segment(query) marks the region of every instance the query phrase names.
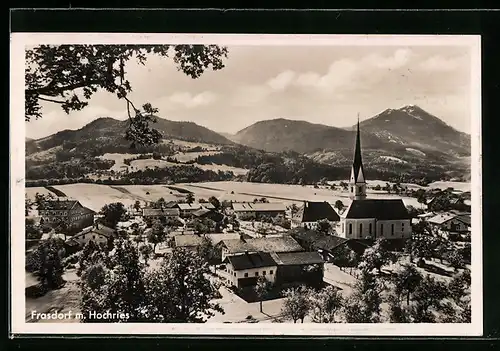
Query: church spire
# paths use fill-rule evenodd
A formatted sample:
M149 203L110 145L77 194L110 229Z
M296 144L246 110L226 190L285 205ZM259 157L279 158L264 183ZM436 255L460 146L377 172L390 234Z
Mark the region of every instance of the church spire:
M362 199L366 198L366 185L363 166L362 162L361 149L360 135L359 114L358 115L357 128L355 145L353 165L352 166L350 181L350 195L352 199Z

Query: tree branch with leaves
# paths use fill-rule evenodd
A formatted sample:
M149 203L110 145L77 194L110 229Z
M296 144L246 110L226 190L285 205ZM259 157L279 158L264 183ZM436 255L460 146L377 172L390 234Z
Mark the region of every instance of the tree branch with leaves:
M79 111L87 107L92 96L99 91L108 91L126 102L126 107L129 124L125 137L131 141L131 146L156 144L162 138L159 131L149 126L157 121L155 116L159 111L149 103L142 104L142 109L137 108L129 98L132 88L130 81L126 78L126 64L133 59L143 66L151 56L155 55L166 58L172 58L178 70L195 79L200 77L207 69L219 70L225 67L223 61L227 56L227 48L214 45L41 45L26 50L25 83L25 120L43 118L42 102L60 105L64 112Z

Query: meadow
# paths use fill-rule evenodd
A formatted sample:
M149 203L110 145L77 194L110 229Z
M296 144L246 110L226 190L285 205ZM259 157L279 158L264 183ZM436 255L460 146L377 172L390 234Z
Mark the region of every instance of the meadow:
M245 202L252 201L256 198L266 197L270 202L282 202L288 205L295 204L299 205L304 201L327 201L331 203L341 200L345 206L350 204L348 192L339 188L332 190L326 186L319 187L294 185L226 181L220 182L186 183L176 184L175 187L187 190L193 193L196 200L208 198L213 195L221 201ZM67 197L77 199L85 206L97 211L106 204L113 202L121 202L127 205L131 205L137 200L143 202L156 201L162 196L166 201L184 199L186 195L164 185L107 185L78 183L54 186L54 188L63 192ZM423 205L418 203L416 198L388 194L384 191L376 191L368 188L368 198L402 198L405 204L419 208ZM469 183L438 182L431 184L434 188L438 187L445 189L451 186L458 190L466 190L471 188ZM56 195L43 187L26 188L26 196L33 199L36 193ZM369 181L369 186L373 186L378 183Z

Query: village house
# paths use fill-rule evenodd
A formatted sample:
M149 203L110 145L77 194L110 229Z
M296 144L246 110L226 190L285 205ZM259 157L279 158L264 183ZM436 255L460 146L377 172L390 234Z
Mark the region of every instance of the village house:
M222 261L228 256L248 252L275 252L279 253L292 252L300 252L304 251L297 241L290 236L284 235L285 236L273 237L251 238L246 239L242 238L238 239L223 240L219 242L219 244L222 254Z
M286 210L286 206L282 203L232 203L232 210L236 217L241 220L252 219L257 219L263 216L275 217L279 215L285 215Z
M182 218L189 217L195 212L203 208L201 204L197 203L190 203L192 204L184 203L179 203L176 205L180 212L180 215Z
M204 208L202 208L192 213L192 216L195 218L204 219L202 218L207 218L215 222L220 222L224 219L224 215L212 209Z
M180 212L178 208L164 208L160 209L152 208L144 208L142 212L144 219L158 219L158 220L170 218L176 218L180 216Z
M406 207L401 199L366 199L366 179L362 162L360 138L359 122L358 120L357 129L354 158L349 183L349 188L351 203L341 217L341 227L339 235L348 239L376 239L380 238L393 239L406 239L411 237L411 218Z
M84 206L77 200L61 200L52 200L46 201L42 206L38 208L39 216L41 217L40 222L44 224L56 225L63 223L67 226L69 230L79 230L93 224L95 212L92 210Z
M198 247L202 245L204 241L203 237L198 235L178 235L174 236L174 246L180 248L196 251Z
M303 248L309 251L314 251L319 253L325 262L332 262L337 256L338 251L345 247L352 251L358 255L362 255L367 247L368 248L371 241L355 239L348 239L334 235L330 235L314 230L309 230L302 228L297 228L289 232Z
M244 252L237 255L228 256L222 260L225 265L223 278L225 279L228 284L238 288L242 288L256 285L257 279L261 276L273 283L276 281L277 264L273 259L270 253L264 252Z
M470 233L470 229L471 221L469 213L458 213L446 212L444 213L438 213L431 217L426 218L426 220L430 225L432 229L440 235L444 237L448 237L453 234L457 235Z
M332 226L333 229L341 219L338 214L329 202L314 202L306 201L299 209L292 219L291 224L291 228L302 227L310 229L316 229L317 222L323 220L327 220Z
M271 256L277 265L276 283L279 284L295 283L299 282L314 286L322 285L324 272L324 261L318 252L303 252L281 253L276 253L272 252Z
M89 241L93 241L97 244L107 244L114 239L116 233L115 230L98 223L97 222L94 226L88 227L84 229L67 240L70 241L77 242L81 248L82 247L85 246Z

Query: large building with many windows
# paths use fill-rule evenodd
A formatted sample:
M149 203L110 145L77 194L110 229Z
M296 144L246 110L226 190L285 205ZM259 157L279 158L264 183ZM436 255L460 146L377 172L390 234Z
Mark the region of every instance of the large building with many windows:
M352 201L341 217L340 230L339 236L349 239L376 239L380 238L395 239L403 239L411 237L411 218L406 208L402 199L367 199L366 188L366 179L362 162L360 136L359 122L358 120L354 157L349 183L349 187L350 197Z
M41 218L41 222L53 226L64 226L71 230L75 230L77 231L86 227L93 225L95 212L92 210L84 206L78 200L51 200L46 202L41 206L39 207L38 211Z

